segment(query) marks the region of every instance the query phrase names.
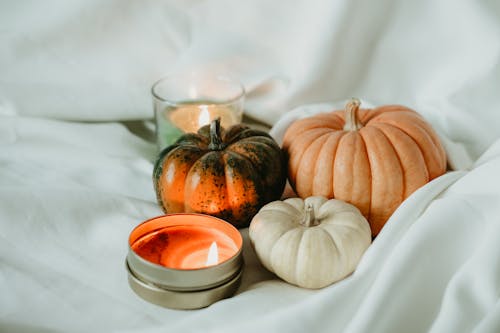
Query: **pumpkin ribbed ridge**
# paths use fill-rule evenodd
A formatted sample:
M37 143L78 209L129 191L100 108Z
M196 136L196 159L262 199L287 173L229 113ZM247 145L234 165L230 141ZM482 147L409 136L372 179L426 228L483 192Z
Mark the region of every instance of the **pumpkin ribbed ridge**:
M405 198L412 194L415 190L424 185L430 180L428 169L423 156L422 150L411 136L407 135L403 130L390 124L382 123L376 123L372 125L379 128L389 140L394 147L398 156L401 165L404 172L403 174L404 180L404 193L403 197Z
M334 189L331 194L334 197L347 202L356 202L358 208L364 216L368 216L371 208L372 186L372 177L370 163L367 152L367 148L363 136L356 132L351 132L343 136L340 142L335 155L334 172ZM349 140L354 142L358 147L352 148ZM350 153L353 149L355 153Z
M314 177L314 172L317 158L313 158L317 155L317 151L321 149L324 142L328 138L329 132L324 133L319 135L311 141L311 144L304 150L304 154L301 156L297 173L302 177ZM305 182L308 186L307 188L301 189L305 196L308 196L312 195L313 189L313 183L309 182ZM296 177L296 181L299 185L302 181Z
M374 127L367 126L360 130L366 145L371 172L371 203L369 216L366 218L371 222L372 232L378 233L387 219L402 201L403 190L401 166L393 148L390 143L380 130Z
M338 132L331 133L319 153L316 162L315 169L319 172L315 172L315 176L313 180L313 193L320 196L329 197L333 197L334 180L333 176L334 166L334 159L330 156L336 156L339 142L343 135L343 132L337 131Z

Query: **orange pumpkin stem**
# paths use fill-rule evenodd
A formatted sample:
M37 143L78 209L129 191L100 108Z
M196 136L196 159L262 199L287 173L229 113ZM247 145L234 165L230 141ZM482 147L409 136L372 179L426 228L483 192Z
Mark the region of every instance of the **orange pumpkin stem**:
M363 127L363 125L359 122L358 115L358 111L361 104L360 100L356 98L352 98L346 105L345 110L345 126L344 124L343 130L348 131L356 131Z
M211 150L222 150L226 147L225 146L221 137L220 117L219 117L215 119L210 123L210 132L209 136L210 138L210 142L208 148Z
M306 227L310 227L314 226L318 224L315 217L314 210L313 206L310 203L305 206L304 215L304 216L300 224Z

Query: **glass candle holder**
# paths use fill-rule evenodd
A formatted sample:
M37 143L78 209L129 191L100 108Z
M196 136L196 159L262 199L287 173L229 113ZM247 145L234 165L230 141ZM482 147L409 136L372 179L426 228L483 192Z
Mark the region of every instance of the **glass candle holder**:
M242 122L245 91L243 86L239 82L226 77L203 73L186 73L166 77L161 79L154 84L152 88L156 126L156 133L157 145L160 150L172 144L183 134L196 132L201 127L208 124L216 118L220 118L222 127L226 128Z

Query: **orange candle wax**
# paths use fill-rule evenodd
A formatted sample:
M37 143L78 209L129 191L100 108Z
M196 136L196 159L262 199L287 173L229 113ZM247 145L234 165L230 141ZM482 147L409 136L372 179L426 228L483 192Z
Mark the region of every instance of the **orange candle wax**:
M177 309L193 309L205 307L221 299L232 296L236 291L241 281L243 269L242 238L238 230L230 224L220 219L209 215L186 213L178 213L155 217L140 224L129 234L129 249L126 262L129 283L133 291L142 298L154 304Z
M170 214L167 219L153 219L145 222L136 228L130 236L129 243L132 250L143 259L155 264L174 269L198 269L222 263L234 256L240 251L242 244L241 236L237 230L229 224L221 220L212 217L199 214Z

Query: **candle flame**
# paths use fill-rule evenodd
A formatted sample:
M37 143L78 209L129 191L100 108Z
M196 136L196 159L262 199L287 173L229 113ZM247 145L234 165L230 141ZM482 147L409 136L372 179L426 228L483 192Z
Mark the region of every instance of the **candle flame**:
M219 259L218 252L218 247L216 242L214 241L209 248L206 262L206 266L209 266L218 264Z
M201 127L210 123L210 114L207 105L200 105L201 111L199 115L198 122L198 126Z

